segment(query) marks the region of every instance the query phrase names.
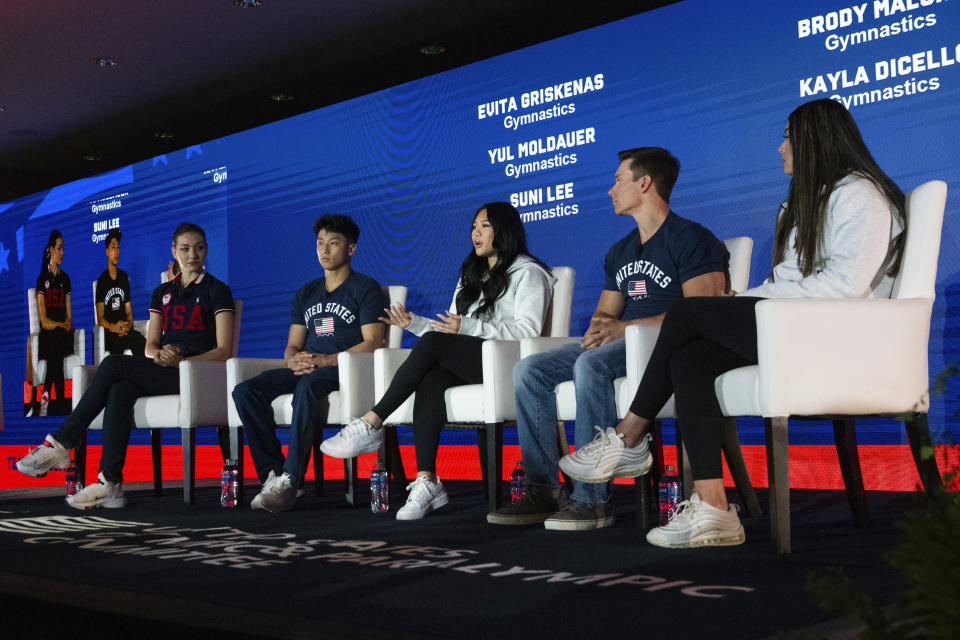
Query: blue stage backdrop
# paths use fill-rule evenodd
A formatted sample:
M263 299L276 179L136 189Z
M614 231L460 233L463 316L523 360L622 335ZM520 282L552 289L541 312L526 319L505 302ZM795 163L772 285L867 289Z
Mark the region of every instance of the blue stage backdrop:
M179 151L0 205L0 346L6 426L0 441L7 456L20 455L58 425L58 418L24 417L28 288L35 284L48 231L60 228L66 241L63 267L72 279L74 326L87 329L87 361L94 315L90 284L106 266L102 241L110 226L123 229L120 264L131 276L135 319L146 319L149 295L170 258L171 232L181 220L203 225L210 241L208 271L227 282L245 303L239 349L242 356L280 357L287 336L290 296L304 282L319 275L310 225L319 214L351 214L362 229L354 267L386 284L407 284L411 309L428 315L447 308L468 243L469 222L480 203L495 200L512 200L522 212L532 251L550 265L571 265L577 270L571 333L584 331L603 284L602 261L607 248L631 229L632 221L614 216L608 196L620 148L656 145L670 149L683 164L671 204L675 212L703 223L722 238L748 234L755 242L750 284L759 283L769 271L774 217L788 186L777 151L789 111L815 97L839 100L851 110L879 164L907 191L933 178L950 184L929 350L931 378L959 357L960 291L957 206L960 171L960 5L946 0L875 0L870 2L745 0L735 3L691 0ZM930 426L939 441L957 441L958 382L949 380L946 394L932 400ZM905 443L902 426L880 420L865 423L860 436L864 444L891 445ZM796 445L832 442L828 425L792 432ZM759 423L743 422L742 431L746 444L763 442Z

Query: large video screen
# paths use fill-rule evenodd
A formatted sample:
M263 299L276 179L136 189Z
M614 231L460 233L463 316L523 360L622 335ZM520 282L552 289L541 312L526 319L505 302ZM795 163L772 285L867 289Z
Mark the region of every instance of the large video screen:
M521 211L532 252L549 265L570 265L577 271L570 335L583 334L603 286L602 260L610 245L630 231L634 221L614 215L608 195L621 148L663 145L683 166L670 203L675 212L705 225L721 238L746 235L755 240L750 285L759 284L770 270L773 225L789 183L777 152L789 112L808 99L829 98L842 102L854 115L875 158L905 192L936 178L949 185L929 350L931 380L960 357L960 266L957 186L960 182L960 5L946 0L874 0L869 2L744 0L736 3L690 0L142 162L0 205L0 345L5 425L0 445L7 462L0 473L1 487L29 486L34 482L13 471L13 462L58 425L62 417L37 415L37 391L27 354L30 329L27 290L36 285L45 244L52 228L64 234L63 270L70 276L74 328L85 328L85 361L91 363L94 311L91 284L106 267L103 239L110 228L121 227L120 267L130 275L135 320L146 319L150 294L169 262L172 230L183 220L204 226L210 242L207 270L230 285L244 306L239 352L245 357L280 357L287 338L291 295L300 285L321 275L310 225L322 213L350 214L362 228L353 267L385 284L406 284L410 309L429 316L448 307L462 260L470 250L469 228L474 212L484 202L507 199ZM913 475L902 424L880 419L864 421L859 430L868 488L911 488ZM829 423L804 423L791 431L791 444L812 452L793 486L835 486L837 476ZM958 384L952 377L930 404L930 427L939 443L958 441ZM469 434L446 433L439 475L469 477L479 472ZM740 420L741 437L748 448L764 443L760 421ZM129 458L127 478L148 477L149 463ZM886 485L881 476L885 459L907 469ZM200 430L199 444L215 449L212 430ZM147 447L148 435L135 433L133 447ZM513 430L507 430L507 444L517 450ZM176 446L180 434L174 431L165 442Z

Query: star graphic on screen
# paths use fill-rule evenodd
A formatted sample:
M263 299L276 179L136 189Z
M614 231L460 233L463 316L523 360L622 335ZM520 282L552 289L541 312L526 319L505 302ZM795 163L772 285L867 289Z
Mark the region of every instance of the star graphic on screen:
M0 272L1 274L4 270L9 271L8 258L10 250L5 248L2 242L0 242Z
M198 145L194 145L196 146L191 146L186 149L186 158L189 159L193 153L200 155L202 155L202 148Z
M161 162L165 165L168 165L168 161L165 154L153 157L153 162L152 166L155 167Z

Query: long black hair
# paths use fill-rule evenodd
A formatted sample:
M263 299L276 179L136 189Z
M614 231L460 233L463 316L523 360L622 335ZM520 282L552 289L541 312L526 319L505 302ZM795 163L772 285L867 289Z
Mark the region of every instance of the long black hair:
M541 262L528 253L525 232L519 213L516 208L506 202L492 202L480 206L471 219L471 224L482 211L486 211L487 218L494 230L493 246L497 256L494 266L490 268L488 259L477 255L472 249L462 264L460 281L462 286L456 298L457 313L463 315L474 302L483 296L483 302L474 313L474 318L492 314L497 300L505 294L508 284L508 270L518 255L527 255L543 266Z
M831 99L820 99L803 104L792 112L788 119L787 133L793 152L793 176L790 184L785 210L778 220L774 237L773 266L783 261L791 230L796 227L795 245L800 269L804 276L813 275L823 260L823 246L827 217L827 204L837 182L851 173L870 179L889 201L904 230L896 240L897 257L887 273L894 275L899 271L901 250L906 236L906 210L904 194L876 163L866 146L854 119L843 105Z
M50 250L55 246L58 239L62 240L62 234L59 230L55 229L50 232L47 244L44 249L40 273L42 274L48 272L50 259L51 255Z

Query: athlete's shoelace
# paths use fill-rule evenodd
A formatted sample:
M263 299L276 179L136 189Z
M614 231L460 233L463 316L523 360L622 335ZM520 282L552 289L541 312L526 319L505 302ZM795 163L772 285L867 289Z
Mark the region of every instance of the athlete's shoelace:
M584 456L595 456L594 463L594 467L598 466L602 458L602 453L605 448L611 445L611 438L608 437L605 430L598 425L593 428L598 432L593 441L584 446L581 450Z

